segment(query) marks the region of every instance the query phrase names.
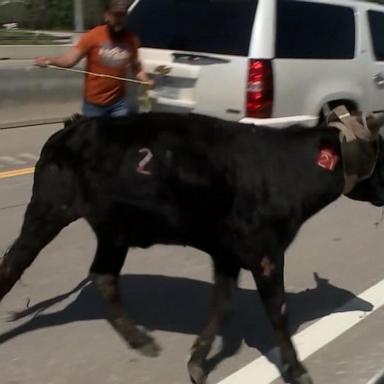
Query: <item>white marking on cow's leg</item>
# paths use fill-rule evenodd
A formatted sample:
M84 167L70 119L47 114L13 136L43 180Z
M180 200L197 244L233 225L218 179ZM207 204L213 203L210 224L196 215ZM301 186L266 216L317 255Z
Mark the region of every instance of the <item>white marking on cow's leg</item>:
M267 256L264 256L261 261L260 264L261 269L261 273L264 278L269 278L272 274L276 268L276 267Z

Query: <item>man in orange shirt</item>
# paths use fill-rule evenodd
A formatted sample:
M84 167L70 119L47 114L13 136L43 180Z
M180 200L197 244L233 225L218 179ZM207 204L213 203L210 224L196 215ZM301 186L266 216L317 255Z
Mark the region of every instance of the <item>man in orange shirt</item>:
M110 0L106 6L104 16L105 24L96 27L83 35L75 47L65 54L58 57L38 57L34 63L43 67L50 65L66 68L72 67L85 57L86 61L86 70L93 73L102 74L118 77L125 78L129 70L135 73L137 79L148 83L149 87L153 85L153 81L148 78L141 66L138 56L139 41L136 35L128 31L126 25L126 16L129 3L125 0ZM123 116L128 114L129 110L125 87L127 83L121 80L95 76L86 74L85 79L85 85L83 107L83 114L90 117L95 116Z

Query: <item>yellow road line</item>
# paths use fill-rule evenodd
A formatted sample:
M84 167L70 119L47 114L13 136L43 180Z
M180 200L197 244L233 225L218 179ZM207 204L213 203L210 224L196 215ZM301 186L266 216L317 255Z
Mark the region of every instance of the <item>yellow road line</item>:
M28 167L30 168L26 168L18 169L10 171L0 172L0 179L4 179L19 176L24 175L31 174L34 172L35 168L33 167Z

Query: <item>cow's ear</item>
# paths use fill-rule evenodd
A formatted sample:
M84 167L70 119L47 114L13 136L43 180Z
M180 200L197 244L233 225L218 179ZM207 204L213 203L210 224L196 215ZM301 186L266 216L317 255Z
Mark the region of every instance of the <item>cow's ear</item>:
M379 132L380 128L384 127L384 113L380 113L382 114L375 114L377 115L370 114L366 116L366 123L368 128L373 136L377 136Z

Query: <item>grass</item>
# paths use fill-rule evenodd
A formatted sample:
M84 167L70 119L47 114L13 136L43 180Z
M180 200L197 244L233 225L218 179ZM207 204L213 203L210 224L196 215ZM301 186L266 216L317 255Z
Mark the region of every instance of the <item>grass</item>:
M47 34L29 32L19 31L12 31L8 30L0 29L0 45L39 45L58 44L54 42L57 38L54 36Z
M16 40L18 41L12 40L4 40L0 39L0 46L3 45L48 45L55 44L57 43L53 43L52 40Z

